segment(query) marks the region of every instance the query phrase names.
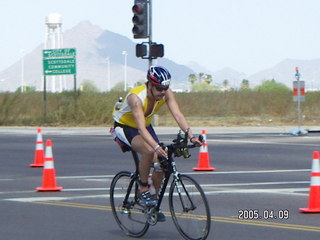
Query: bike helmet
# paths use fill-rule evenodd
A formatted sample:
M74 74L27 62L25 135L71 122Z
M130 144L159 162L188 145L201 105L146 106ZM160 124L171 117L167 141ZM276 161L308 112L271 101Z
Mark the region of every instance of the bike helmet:
M148 71L147 76L148 81L150 81L153 85L157 86L161 86L160 85L166 88L168 88L170 84L171 78L171 76L168 70L163 67L159 66L151 66Z

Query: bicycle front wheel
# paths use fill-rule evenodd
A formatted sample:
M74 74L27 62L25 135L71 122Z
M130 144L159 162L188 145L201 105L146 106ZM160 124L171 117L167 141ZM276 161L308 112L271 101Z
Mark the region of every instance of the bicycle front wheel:
M202 189L198 183L192 178L186 175L181 174L176 181L174 178L170 188L169 195L169 205L171 214L175 225L180 234L187 240L202 240L206 239L209 233L210 229L211 222L211 218L209 206L205 195Z
M144 208L138 204L137 194L138 192L138 185L137 180L131 177L131 173L123 171L118 173L113 179L110 188L110 202L113 214L116 221L120 227L128 236L135 237L142 237L147 231L149 227L146 217L144 213Z

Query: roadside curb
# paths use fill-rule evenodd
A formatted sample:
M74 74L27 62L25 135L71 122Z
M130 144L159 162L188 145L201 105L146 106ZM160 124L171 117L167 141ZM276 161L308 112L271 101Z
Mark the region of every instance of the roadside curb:
M277 126L269 127L265 126L257 127L252 127L243 126L239 127L191 127L194 134L201 133L202 130L206 130L207 134L214 134L237 133L270 133L287 134L295 128L294 126ZM104 127L42 127L43 133L50 135L61 135L59 134L68 135L109 135L109 126ZM39 127L22 127L0 127L0 134L30 134L34 135ZM154 127L155 131L159 134L175 134L179 131L179 127ZM320 128L316 126L308 126L303 129L309 129L310 132L316 131Z

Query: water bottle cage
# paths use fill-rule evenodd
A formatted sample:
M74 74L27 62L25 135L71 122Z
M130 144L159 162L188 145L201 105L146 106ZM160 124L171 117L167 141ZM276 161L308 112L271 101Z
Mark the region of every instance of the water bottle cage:
M158 157L160 165L164 173L165 172L169 172L170 170L170 166L169 162L166 158L162 157Z

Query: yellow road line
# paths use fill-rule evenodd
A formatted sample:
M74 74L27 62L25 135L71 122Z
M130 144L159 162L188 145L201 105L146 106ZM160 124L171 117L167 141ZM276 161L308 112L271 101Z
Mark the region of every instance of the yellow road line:
M237 224L241 224L255 226L267 227L284 229L297 230L305 231L320 232L320 227L314 226L303 225L293 224L288 224L276 222L271 222L251 220L244 220L228 217L211 217L211 220L216 222L220 222ZM34 202L32 203L39 204L69 207L89 209L108 211L112 211L111 206L98 205L78 203L71 202L51 201L37 201L39 202ZM205 219L205 216L192 216L200 220ZM169 216L171 212L165 212L163 213Z

